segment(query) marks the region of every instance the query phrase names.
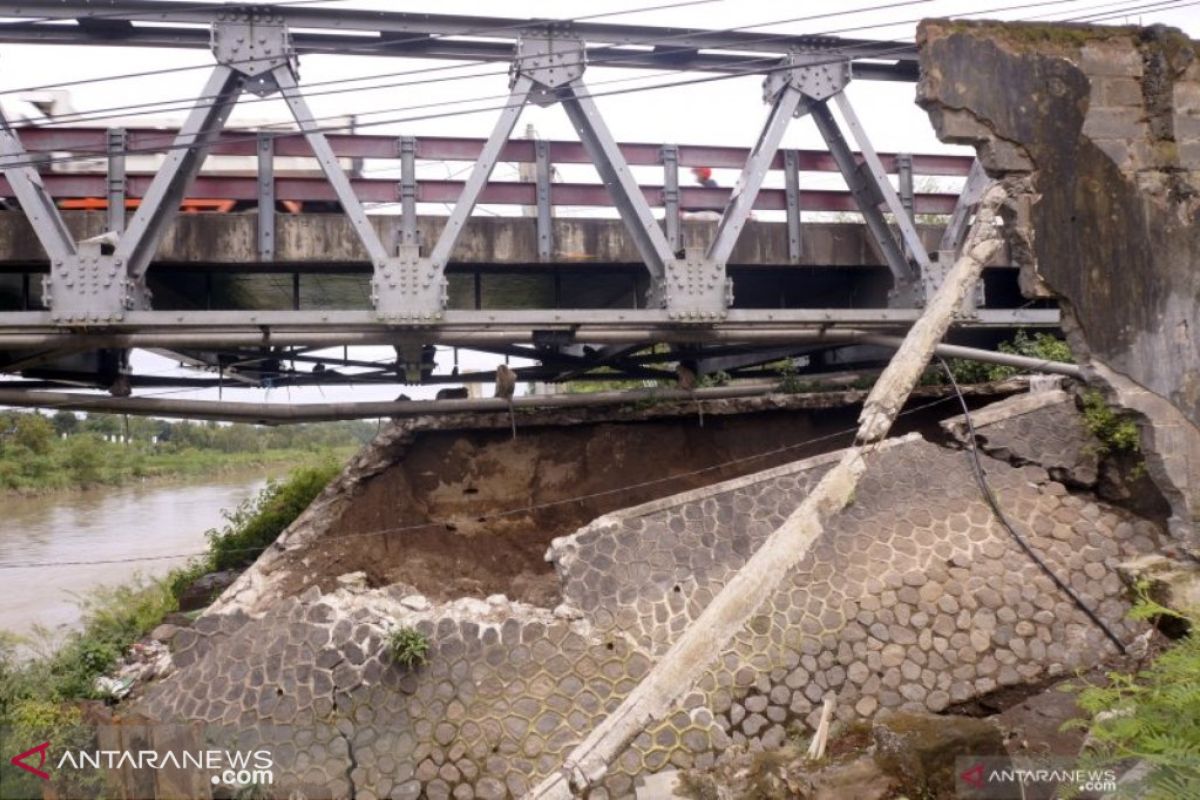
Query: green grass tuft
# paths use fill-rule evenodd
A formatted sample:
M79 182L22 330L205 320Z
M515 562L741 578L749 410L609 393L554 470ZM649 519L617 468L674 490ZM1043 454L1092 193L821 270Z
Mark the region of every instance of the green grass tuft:
M425 664L430 646L429 640L427 636L414 628L409 626L402 626L395 629L390 633L387 643L389 655L393 661L406 669L411 669Z

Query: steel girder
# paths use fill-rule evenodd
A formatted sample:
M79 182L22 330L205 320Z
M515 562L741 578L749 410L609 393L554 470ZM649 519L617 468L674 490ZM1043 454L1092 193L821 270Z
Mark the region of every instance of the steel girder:
M84 19L101 11L110 22L108 43L193 45L197 30L138 29L126 24L152 14L156 22L207 23L218 65L129 223L111 207L106 241L74 243L13 130L0 118L0 164L53 263L46 292L51 312L0 313L0 348L135 347L189 348L389 343L410 362L426 342L498 347L520 341L559 343L533 349L574 375L592 365L563 351L584 342L610 345L604 352L620 356L653 341L758 345L835 340L858 329L886 330L912 323L922 296L922 280L932 288L937 279L909 217L912 211L897 195L842 89L858 71L911 69L912 57L903 53L890 67L877 61L897 48L801 37L733 36L698 30L569 25L421 15L336 15L338 30L390 32L394 38L373 43L388 55L400 54L399 31L431 37L402 54L452 58L472 51L483 60L507 59L512 64L510 94L438 239L425 253L415 230L414 141L398 141L404 168L399 188L404 220L397 243L383 244L301 92L295 73L295 54L332 34L292 33L291 26L323 27L336 17L281 9L258 10L149 2L62 2L36 7L37 18ZM153 312L144 280L156 248L242 91L281 94L372 264L372 311L208 312ZM651 276L649 308L630 311L621 309L512 312L446 311L446 269L450 255L507 144L524 105L561 103L601 177ZM679 191L668 197L667 232L660 227L582 78L588 55L607 65L646 66L661 52L636 54L637 36L671 37L680 44L671 68L731 71L738 62L764 60L737 52L785 54L764 82L770 112L706 251L682 251L670 213ZM811 113L893 273L904 309L732 311L732 284L725 269L792 118ZM95 32L84 26L19 24L0 27L0 41L84 40ZM270 170L276 143L262 136L255 145L262 171L256 180L260 214L272 215L276 187ZM1055 324L1057 312L1021 310L980 312L977 325ZM125 189L118 142L110 140L110 204L123 203ZM469 39L500 21L516 47ZM789 252L799 258L799 202L789 204ZM799 195L797 154L784 152L788 196ZM827 104L833 100L863 155L859 164ZM549 197L549 154L543 142L539 154L538 191ZM259 254L266 259L274 248L272 227L260 226ZM549 257L548 222L539 217L540 257ZM0 16L30 17L30 9L0 2ZM678 153L662 154L669 171L677 175ZM880 207L891 214L901 238L896 241ZM763 363L752 354L738 362ZM584 39L606 45L589 49Z
M855 78L915 81L917 76L915 44L821 36L766 34L756 31L730 31L589 22L564 22L556 24L592 45L585 54L593 62L615 67L740 73L761 68L764 56L783 55L798 48L841 52L854 58ZM512 59L510 41L546 27L548 21L472 16L275 6L262 9L297 31L293 40L297 53L331 53L502 62ZM14 21L0 25L0 42L208 48L208 32L196 26L218 23L232 13L256 7L207 2L183 3L148 0L49 0L39 3L0 2L0 16ZM136 27L135 22L148 22L153 26Z

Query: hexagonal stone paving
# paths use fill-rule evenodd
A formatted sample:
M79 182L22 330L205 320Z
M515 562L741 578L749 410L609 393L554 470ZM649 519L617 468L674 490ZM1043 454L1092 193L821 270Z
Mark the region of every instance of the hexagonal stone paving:
M560 766L573 747L625 698L770 532L790 514L835 459L833 453L608 515L551 547L567 601L558 614L497 599L433 605L412 602L387 589L308 593L276 605L266 616L207 615L175 639L175 674L150 687L136 708L159 720L201 719L218 729L246 731L277 754L276 787L315 797L357 797L517 797ZM706 766L729 743L781 744L798 725L813 725L824 697L834 695L839 717L869 716L884 708L942 709L992 690L1085 666L1111 652L1112 645L1015 544L980 497L965 452L915 439L878 450L853 500L672 713L641 733L617 759L595 797L628 797L637 775L672 767ZM1114 564L1155 547L1156 527L1058 483L1040 466L1019 467L984 455L986 472L1001 504L1038 553L1125 639L1135 636ZM432 642L427 665L411 671L390 662L385 647L389 630L411 624ZM1023 413L1018 439L1056 425L1062 406L1050 404Z

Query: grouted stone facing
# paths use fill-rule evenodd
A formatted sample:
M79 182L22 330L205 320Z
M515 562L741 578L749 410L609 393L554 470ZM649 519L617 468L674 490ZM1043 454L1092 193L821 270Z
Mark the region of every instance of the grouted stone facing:
M243 744L267 745L277 754L276 792L298 790L306 797L517 797L553 770L593 726L625 698L662 653L838 456L820 456L610 514L555 542L549 553L562 577L565 603L552 612L495 598L438 604L392 589L345 588L323 595L315 588L252 616L234 607L206 615L174 641L176 672L148 689L132 708L163 722L201 718L216 728L244 730ZM913 436L888 441L875 452L853 503L839 515L762 614L754 618L674 712L644 732L620 755L595 797L629 797L638 777L668 767L705 767L731 742L766 748L782 743L795 726L812 726L823 698L834 695L839 718L869 717L882 708L940 709L994 690L1096 663L1114 648L1017 548L979 497L965 452ZM1127 640L1135 636L1115 564L1155 549L1156 526L1065 487L1036 462L1070 450L1045 424L1034 424L1047 438L1024 448L1024 466L981 456L1001 503L1045 558ZM411 672L388 661L384 639L395 625L413 625L433 642L428 665ZM981 433L1031 415L1054 419L1065 404L1044 403L985 418Z
M1010 539L980 497L964 453L914 439L877 452L851 506L839 515L771 604L749 624L702 682L703 700L732 741L769 747L782 743L794 721L814 726L824 696L835 694L841 719L873 715L879 708L918 707L936 711L994 690L1091 665L1115 649ZM776 476L763 484L712 491L671 506L666 500L606 517L553 547L563 575L566 601L590 611L598 629L623 632L654 653L659 653L740 565L776 522L800 502L800 488L825 466L814 465L810 476ZM1017 467L983 456L988 477L1003 507L1047 561L1125 638L1133 637L1136 626L1123 620L1122 583L1114 569L1119 559L1155 548L1156 527L1088 497L1074 496L1038 466ZM598 557L614 565L602 574L592 567Z
M1082 487L1093 487L1098 479L1099 459L1103 446L1089 431L1076 407L1074 396L1060 389L1018 395L990 405L972 414L972 422L977 431L976 444L990 455L1017 465L1032 462L1044 467L1054 479L1067 484ZM943 422L942 426L965 444L969 439L969 430L964 417L960 416Z

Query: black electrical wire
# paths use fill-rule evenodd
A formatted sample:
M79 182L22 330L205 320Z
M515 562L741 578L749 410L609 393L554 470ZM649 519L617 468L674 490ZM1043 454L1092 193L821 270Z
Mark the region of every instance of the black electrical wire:
M780 66L776 54L762 58L772 66L756 69L747 69L736 72L702 77L607 92L589 93L589 97L603 97L713 82L751 75L766 75L789 67ZM508 103L498 106L491 106L452 112L385 119L366 123L356 122L355 129L385 125L449 118L509 108ZM108 153L97 152L8 162L5 168L85 161ZM397 107L364 112L357 116L391 113L408 109L444 107L474 100L442 101L409 107ZM169 152L176 149L186 149L188 145L169 145L135 149L129 148L119 151L127 155ZM1047 0L1042 2L986 10L972 13L989 13L1015 8L1055 5L1076 0ZM346 130L345 125L317 127L316 132L328 133ZM891 51L877 51L871 55L883 57L889 54L906 51L910 45L906 44ZM256 131L251 135L226 139L226 143L257 140ZM828 61L817 61L814 65L840 62L846 54L839 52ZM343 118L344 114L314 117L313 121ZM281 132L279 136L304 136L300 131ZM616 79L608 83L644 79L639 76L632 78ZM886 24L858 28L886 27ZM830 34L811 34L816 37ZM226 128L235 131L248 129Z
M977 483L984 498L997 519L1017 544L1051 580L1114 644L1123 655L1127 652L1126 645L1104 620L1051 568L1016 529L1006 515L987 480L983 466L978 454L976 433L969 408L953 373L946 361L939 356L939 361L952 386L963 411L969 437L968 451Z
M825 434L680 473L675 473L622 486L550 501L516 507L478 517L478 521L492 521L508 517L586 501L600 497L625 494L633 490L666 483L789 452L801 448L856 433L857 426ZM93 560L42 562L0 562L0 569L39 568L61 566L81 566L185 558L205 555L202 551L164 555ZM345 534L338 540L379 536L429 528L444 528L455 523L454 519L440 519L400 526L395 526ZM913 414L953 400L949 395L913 407L901 412L899 416ZM247 552L262 552L267 548L256 547L238 549Z
M195 107L203 107L203 102L218 99L213 94L198 97L173 99L138 104L113 106L56 117L41 127L73 126L80 123L122 117L140 116L190 110ZM933 0L907 0L857 9L762 21L731 27L707 30L706 33L732 33L770 26L844 16L928 2ZM350 93L466 79L509 74L506 69L421 81L372 85L343 89L341 93ZM474 65L452 65L371 75L306 84L305 88L357 82L461 68ZM661 37L652 37L623 43L622 46L661 46L692 35L688 32ZM675 3L642 9L648 11L719 2L724 0L690 0L689 2ZM605 65L604 47L595 47L596 53L589 58L589 66L596 67ZM573 23L624 12L611 12L564 19L559 22ZM649 58L668 58L675 55L670 49L642 54ZM278 101L274 96L240 101L239 105ZM469 32L470 35L480 35L517 27L516 25ZM525 58L535 58L539 56L513 56L512 63L519 63ZM564 50L563 54L587 52L586 44L582 49ZM750 41L767 41L779 34L765 34L759 39ZM401 44L407 40L388 40L389 47ZM124 114L131 109L151 107L156 108ZM333 92L306 93L306 97L317 96ZM832 35L826 32L806 36L819 37ZM779 54L772 54L765 60L778 60ZM619 60L624 54L618 54L606 60ZM164 108L167 104L186 104ZM523 21L519 27L529 25ZM1078 0L1058 0L1073 2Z
M197 66L166 68L135 73L126 73L67 82L51 83L28 87L0 90L0 94L46 90L78 85L161 75L204 68L211 68L211 64ZM630 15L724 1L720 0L683 0L654 6L626 9L552 20L559 23L573 23L614 16ZM454 36L485 36L499 32L529 27L540 22L536 20L521 20L508 25L490 27L455 33ZM479 65L479 61L463 64L444 65L436 67L402 71L342 80L347 82L381 77L465 68ZM368 47L372 50L384 47L392 48L408 43L423 42L430 39L445 38L447 33L427 37L423 35L403 39L387 38ZM228 62L234 64L255 60L248 58ZM353 54L362 54L364 50L360 49ZM334 2L344 2L347 0L330 0ZM931 0L919 0L926 3Z

